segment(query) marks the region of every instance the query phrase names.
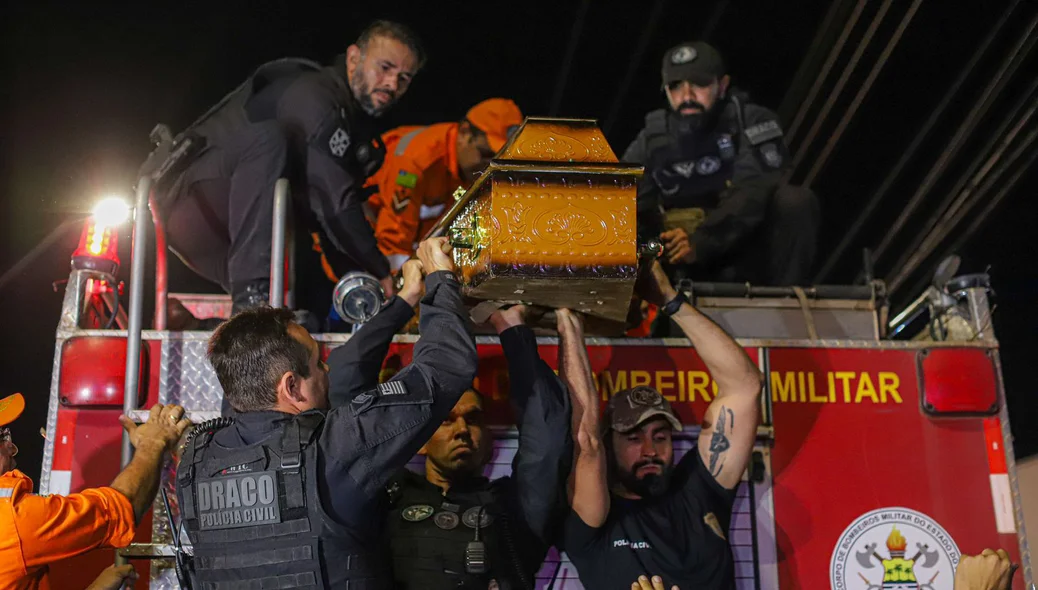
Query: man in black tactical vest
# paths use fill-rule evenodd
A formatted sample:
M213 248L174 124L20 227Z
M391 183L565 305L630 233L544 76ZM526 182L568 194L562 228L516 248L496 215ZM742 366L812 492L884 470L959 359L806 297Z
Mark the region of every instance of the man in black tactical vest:
M518 445L512 463L511 475L490 480L483 475L495 449L484 416L484 396L472 387L468 389L419 453L425 456L424 475L402 468L387 486L390 508L385 525L391 546L396 587L403 590L471 589L485 590L493 584L502 589L532 589L537 586L535 576L553 542L565 508L564 485L572 459L569 396L556 375L538 355L534 333L525 323L527 308L518 306L494 313L489 320L498 333L508 365L509 394L518 430ZM375 383L393 335L413 316L410 307L398 299L362 328L363 339L352 339L329 355L332 406L346 405L361 388Z
M193 270L232 294L234 312L267 303L269 291L274 185L279 176L290 178L298 237L307 240L316 231L334 269L340 276L350 270L365 270L380 279L388 294L392 292L391 270L361 209L367 195L361 190L366 178L379 169L385 153L373 120L392 106L406 91L425 58L417 37L401 24L377 20L329 68L303 59L283 59L262 65L252 76L175 139L172 158L152 156L141 171L157 177L158 209L165 222L170 247ZM298 302L301 308L319 312L328 309L330 286L326 298ZM316 256L310 273L323 278ZM300 289L300 297L308 297L314 289ZM297 248L301 254L311 248Z
M445 237L422 242L417 254L426 277L421 303L420 338L414 348L413 361L389 381L355 396L349 404L328 411L329 376L318 345L287 310L260 307L244 311L221 325L210 339L208 357L237 415L197 426L186 443L175 478L181 516L194 548L193 573L196 589L235 590L246 588L310 588L391 589L392 575L381 542L385 516L385 484L412 457L447 416L475 375L477 355Z
M659 236L665 247L665 268L673 281L689 280L757 283L771 285L798 285L807 280L815 252L820 213L816 197L810 190L780 183L790 158L776 114L749 101L746 95L730 88L730 79L719 51L704 42L684 42L665 53L662 66L663 90L671 108L655 110L646 116L646 124L623 155L623 161L644 164L645 172L638 194L639 234L644 239Z

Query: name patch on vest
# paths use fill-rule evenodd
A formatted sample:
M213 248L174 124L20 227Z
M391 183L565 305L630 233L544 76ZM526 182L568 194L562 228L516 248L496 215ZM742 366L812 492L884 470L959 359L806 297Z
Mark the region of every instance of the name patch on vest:
M281 518L276 481L276 471L266 471L208 479L200 479L196 481L196 491L199 525L200 530L208 530L243 527L264 524L281 523Z
M783 136L783 132L777 121L772 120L763 122L748 128L744 132L751 145L758 145L766 141L772 140Z

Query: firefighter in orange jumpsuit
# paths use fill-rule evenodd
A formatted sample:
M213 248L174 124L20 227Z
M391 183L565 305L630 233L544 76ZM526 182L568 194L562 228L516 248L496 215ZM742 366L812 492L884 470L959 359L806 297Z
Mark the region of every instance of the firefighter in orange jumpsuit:
M387 154L382 167L368 180L368 185L377 185L377 193L367 200L374 222L377 243L395 272L412 256L417 244L450 206L452 193L459 187L467 188L506 142L513 131L522 123L523 115L515 102L502 98L490 98L472 107L461 122L440 123L422 127L399 127L382 135Z
M137 523L151 507L159 484L159 470L166 454L172 450L189 424L182 407L174 405L152 407L148 421L138 426L124 416L119 417L136 451L132 460L108 487L86 489L79 493L43 496L32 493L33 482L16 468L15 457L18 451L7 426L21 414L25 406L23 395L17 393L0 399L0 589L49 589L48 567L50 563L98 548L125 547L133 540Z

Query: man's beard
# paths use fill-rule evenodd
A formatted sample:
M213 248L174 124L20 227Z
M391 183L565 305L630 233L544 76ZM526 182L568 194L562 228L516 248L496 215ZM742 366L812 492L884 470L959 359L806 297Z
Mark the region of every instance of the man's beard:
M644 499L661 497L669 490L672 473L672 466L666 464L660 459L649 459L634 463L630 471L621 470L614 464L613 471L619 483L630 492L635 494ZM641 468L650 465L658 465L662 471L658 474L649 474L641 478L636 477L637 471Z
M684 101L671 111L674 116L677 117L678 130L683 133L691 132L701 128L711 128L717 120L724 107L725 101L719 96L708 109L704 105L694 100ZM695 112L687 114L682 114L680 110L684 108L698 108L699 110Z
M372 98L372 90L361 69L358 68L353 79L350 84L351 90L363 110L369 115L373 117L379 117L396 102L396 94L390 90L384 89L382 90L388 94L390 99L380 106L375 104Z
M688 114L682 116L692 116L701 114L706 112L707 108L702 104L692 99L683 102L674 109L676 113L681 114L681 109L694 108L698 109L698 112Z

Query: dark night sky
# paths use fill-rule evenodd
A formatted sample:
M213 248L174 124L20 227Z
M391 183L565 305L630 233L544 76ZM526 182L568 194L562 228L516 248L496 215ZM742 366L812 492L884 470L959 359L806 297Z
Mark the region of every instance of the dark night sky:
M438 2L354 3L264 2L164 3L36 3L7 8L0 29L3 62L0 87L0 272L8 269L61 221L87 212L100 193L130 191L135 170L148 151L147 133L159 120L178 130L236 85L260 62L287 55L326 60L343 50L369 20L380 17L406 21L421 34L432 58L398 108L385 119L385 126L459 119L471 104L491 96L513 97L527 114L547 115L580 0L514 3ZM622 85L656 2L591 2L557 115L608 119L619 93L623 97L607 138L620 153L640 127L644 113L663 104L659 88L659 59L666 47L704 34L715 8L724 6L708 39L724 53L735 82L767 107L779 108L831 2L817 0L786 3L739 0L665 1L625 94ZM976 4L926 1L922 5L814 186L823 199L822 257L830 252L905 149L924 120L1010 0L993 0L978 11ZM1000 340L1019 456L1038 452L1038 436L1030 425L1038 418L1034 379L1027 371L1033 357L1038 279L1033 258L1036 176L1032 170L960 252L965 272L978 272L990 265L997 295L996 328ZM76 232L44 253L14 284L0 292L5 311L0 322L7 342L0 360L0 395L23 390L32 407L17 429L27 473L37 477L41 441L35 432L43 425L61 293L51 290L51 282L65 278ZM1016 14L874 215L828 282L851 281L860 268L860 248L876 245L960 123L972 111L989 78L1037 10L1029 1ZM921 210L925 219L988 137L987 133L1034 79L1017 73ZM822 131L823 144L910 3L895 2ZM835 68L839 71L881 2L870 2ZM212 289L174 266L171 290ZM899 251L877 264L878 275L887 277ZM894 303L916 294L914 276ZM1036 71L1033 54L1019 71Z

